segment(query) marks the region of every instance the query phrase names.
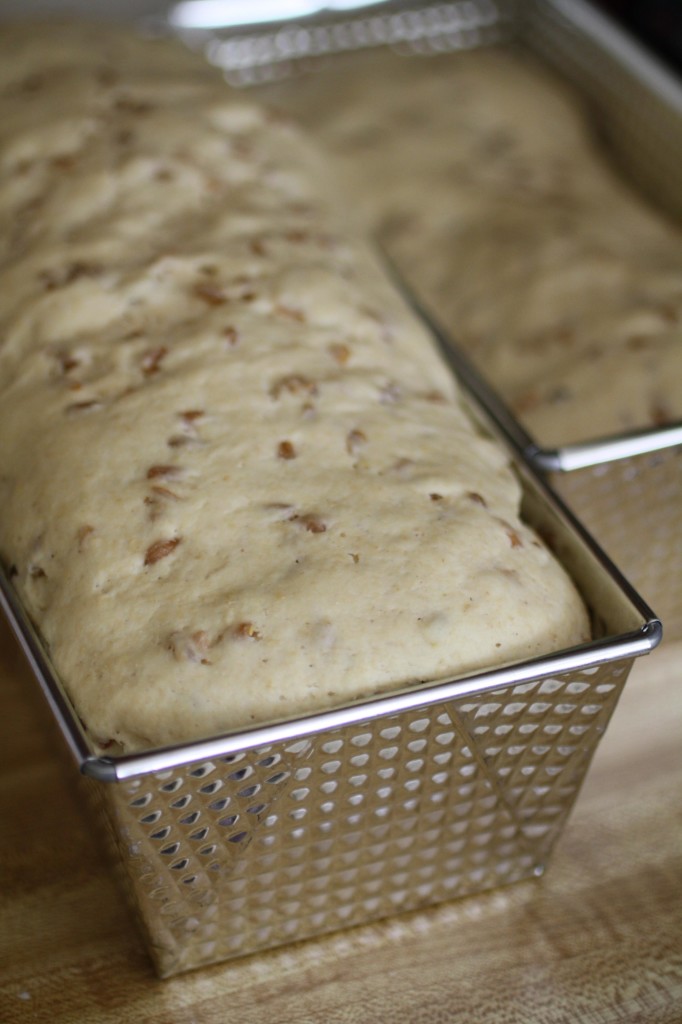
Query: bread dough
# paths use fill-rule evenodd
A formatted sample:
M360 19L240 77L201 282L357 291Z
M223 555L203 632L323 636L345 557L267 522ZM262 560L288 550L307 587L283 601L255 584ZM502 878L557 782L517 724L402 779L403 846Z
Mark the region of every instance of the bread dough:
M82 25L65 34L8 29L2 38L0 120L2 143L0 309L0 549L81 718L98 744L128 751L201 737L340 704L356 697L548 652L588 639L587 612L565 572L518 516L519 487L502 450L475 432L450 374L356 229L328 164L297 126L227 88L218 76L178 49Z
M682 418L682 240L679 227L654 209L624 180L595 133L594 122L573 90L531 57L502 47L440 56L406 57L382 51L335 58L321 74L281 83L262 94L293 113L322 140L375 232L422 298L475 361L542 445L559 445L645 427L657 427Z

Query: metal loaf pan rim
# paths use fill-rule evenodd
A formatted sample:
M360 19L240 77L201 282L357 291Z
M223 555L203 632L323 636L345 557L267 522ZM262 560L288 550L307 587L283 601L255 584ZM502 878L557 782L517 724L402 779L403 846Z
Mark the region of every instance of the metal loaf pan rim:
M424 324L457 378L480 426L497 436L507 451L522 480L526 493L533 492L536 504L545 511L564 548L578 552L578 561L588 562L590 581L594 580L594 594L582 593L593 614L609 614L598 603L605 592L620 625L613 633L566 650L501 667L425 682L421 680L334 708L255 727L231 731L218 736L137 753L110 756L96 752L50 661L49 655L10 581L10 574L0 563L0 603L30 664L70 750L82 773L98 781L115 782L285 740L292 740L321 731L480 692L489 691L611 661L634 658L651 652L663 638L661 621L546 482L526 450L524 432L450 339L430 319L423 317ZM421 312L402 287L404 297L417 314Z

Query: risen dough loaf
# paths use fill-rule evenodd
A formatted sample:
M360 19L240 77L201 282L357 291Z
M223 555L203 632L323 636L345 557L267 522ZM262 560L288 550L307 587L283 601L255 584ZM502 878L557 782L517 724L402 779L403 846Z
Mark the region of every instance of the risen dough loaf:
M543 445L563 444L639 427L658 426L682 417L682 239L679 228L650 207L616 172L575 92L528 55L497 49L421 59L374 53L340 59L311 86L308 78L280 84L270 95L308 125L336 158L338 171L404 274L475 360Z
M501 450L474 432L447 370L356 234L318 154L296 127L230 93L223 82L178 50L82 26L65 33L5 30L1 57L2 225L0 388L0 549L80 714L97 741L133 749L219 733L230 728L321 708L364 694L547 652L587 639L587 615L570 581L542 544L518 519L519 489Z

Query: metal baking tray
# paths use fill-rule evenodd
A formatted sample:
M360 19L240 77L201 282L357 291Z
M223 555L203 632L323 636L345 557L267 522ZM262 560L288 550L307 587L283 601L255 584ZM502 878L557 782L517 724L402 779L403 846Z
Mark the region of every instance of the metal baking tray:
M654 604L666 626L666 638L677 639L682 636L682 420L659 429L643 430L549 450L536 443L528 452L537 466L551 474L554 485L576 510L618 564ZM682 217L682 192L679 186L679 169L682 164L682 82L613 21L582 0L534 0L525 22L527 43L591 100L594 114L619 163L645 193L675 219Z
M532 449L528 452L537 467L548 474L558 492L580 515L584 523L638 588L655 606L665 625L666 639L679 640L682 635L682 423L658 430L641 431L580 445L568 445L554 450Z

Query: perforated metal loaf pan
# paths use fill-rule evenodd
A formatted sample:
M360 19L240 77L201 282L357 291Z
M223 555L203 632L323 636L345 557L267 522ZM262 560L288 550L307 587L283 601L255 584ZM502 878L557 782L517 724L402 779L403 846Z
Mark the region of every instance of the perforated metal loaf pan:
M528 453L538 467L552 476L553 483L611 555L657 609L665 624L667 637L677 639L682 635L682 421L664 427L550 449L543 448L541 438L529 444ZM682 217L682 191L679 186L679 169L682 164L682 83L613 22L580 0L537 0L529 8L525 34L530 45L592 100L594 113L621 165L650 197L676 219Z
M518 449L515 424L486 411L484 399L470 398L480 424L506 441L524 484L524 515L546 537L578 585L592 613L594 640L575 649L459 679L422 682L394 693L320 713L171 748L118 757L102 756L93 748L7 578L0 575L0 600L33 666L102 821L159 974L163 976L539 875L562 828L636 656L650 652L660 640L661 624L540 479ZM449 356L467 385L471 371L450 349Z
M593 114L621 166L653 201L678 220L682 215L682 191L679 186L679 169L682 165L682 83L647 51L589 3L578 0L535 0L509 7L495 5L500 28L513 25L520 40L545 59L591 102ZM616 562L654 606L666 625L666 638L682 638L682 421L657 429L651 429L548 449L541 438L527 438L527 454L542 471L550 474L554 486L572 506Z
M660 640L660 623L547 488L529 462L522 433L487 401L485 387L472 403L483 424L507 440L524 482L526 517L544 533L579 586L593 614L595 639L584 647L462 679L421 683L396 693L303 718L168 749L115 758L93 750L6 578L0 578L0 598L32 663L108 834L159 973L166 975L541 874L565 822L635 657L649 652ZM461 376L471 383L466 366L449 350Z
M303 68L323 72L332 54L348 50L388 45L418 53L454 51L507 42L519 43L546 61L589 101L593 116L623 171L656 203L678 220L682 215L682 191L679 186L679 169L682 165L682 83L631 37L587 0L477 0L436 4L402 1L358 6L358 10L330 13L274 24L192 28L192 4L174 4L159 24L169 26L191 45L206 50L211 60L223 67L229 79L246 86L285 77ZM542 438L527 438L528 454L542 471L552 474L553 485L575 507L584 522L662 616L668 637L682 637L682 426L682 421L664 428L547 449Z

